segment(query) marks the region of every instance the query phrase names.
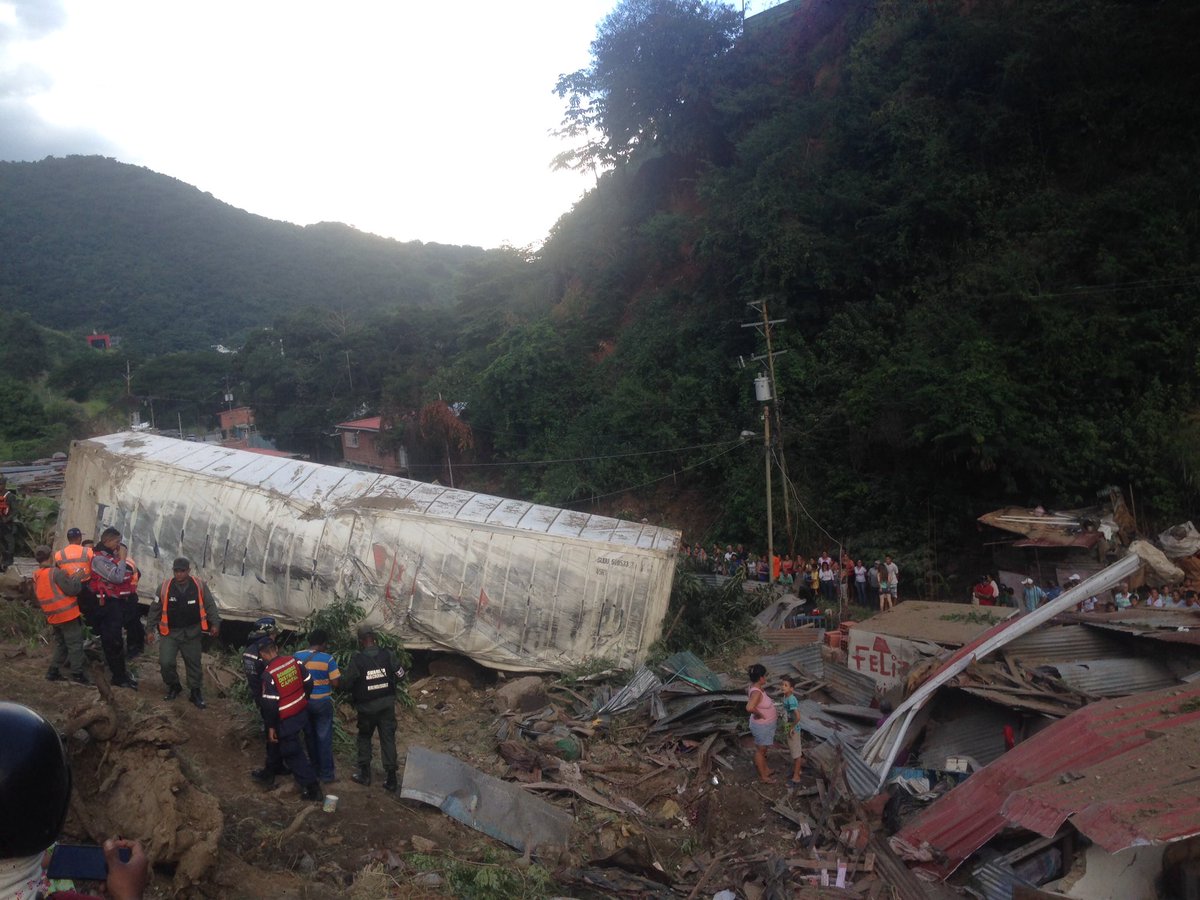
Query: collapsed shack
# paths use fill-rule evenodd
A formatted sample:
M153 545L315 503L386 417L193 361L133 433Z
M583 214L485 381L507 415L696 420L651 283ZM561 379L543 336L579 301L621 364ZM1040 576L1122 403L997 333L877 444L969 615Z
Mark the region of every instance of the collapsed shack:
M1049 726L965 782L914 819L890 840L893 848L927 878L945 879L1008 826L1031 833L1002 854L999 847L984 855L972 872L972 881L991 898L995 884L1042 884L1060 878L1067 896L1092 898L1145 896L1145 884L1161 876L1168 883L1194 891L1200 883L1195 861L1200 855L1200 803L1195 786L1200 759L1200 686L1192 684L1092 704ZM1083 856L1084 866L1071 866L1075 855ZM1168 896L1189 895L1172 889Z

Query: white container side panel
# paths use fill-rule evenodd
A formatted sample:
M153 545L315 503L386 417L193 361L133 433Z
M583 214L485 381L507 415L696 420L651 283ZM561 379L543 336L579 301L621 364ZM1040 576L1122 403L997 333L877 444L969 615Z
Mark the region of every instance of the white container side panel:
M187 555L231 618L253 619L270 613L294 624L338 596L357 597L368 611L368 620L398 635L409 647L459 651L485 664L511 670L565 669L590 658L607 658L626 666L637 665L660 634L674 574L678 533L656 528L647 547L645 526L379 476L265 457L220 448L196 454L195 445L159 438L121 443L112 437L75 444L70 457L61 518L62 529L76 525L96 536L108 524L121 529L144 575L144 594L169 576L173 558Z

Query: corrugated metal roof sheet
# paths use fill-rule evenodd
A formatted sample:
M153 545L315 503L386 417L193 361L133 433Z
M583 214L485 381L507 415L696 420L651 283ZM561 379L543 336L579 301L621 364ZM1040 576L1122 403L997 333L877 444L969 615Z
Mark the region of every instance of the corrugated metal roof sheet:
M1168 843L1200 833L1200 773L1195 769L1200 745L1200 722L1193 722L1162 734L1152 741L1079 772L1072 771L1066 783L1051 781L1012 794L1001 810L1010 822L1045 836L1053 835L1065 820L1111 854L1135 845Z
M1127 658L1123 659L1098 659L1081 662L1057 662L1052 666L1066 683L1077 690L1099 697L1116 697L1164 688L1176 684L1178 680L1166 665L1158 660L1143 658Z
M773 677L798 671L814 678L824 678L825 670L820 642L802 645L759 660Z
M867 706L876 696L878 684L871 676L854 671L843 665L835 662L830 662L824 666L824 676L828 689L839 702Z
M349 429L374 430L381 430L381 416L373 416L340 423L335 427Z
M1180 777L1200 779L1193 767L1200 764L1200 683L1094 703L1047 727L951 791L912 820L891 840L898 852L928 844L942 862L924 862L919 865L935 878L945 878L1002 830L1011 819L1002 810L1011 796L1030 787L1029 797L1054 790L1054 780L1068 772L1088 775L1091 768L1119 757L1137 772L1137 782L1142 793L1177 790ZM1200 832L1200 809L1194 786L1189 796L1157 812L1152 808L1142 809L1143 818L1125 815L1122 808L1106 808L1104 794L1090 796L1091 812L1073 824L1090 837L1102 830L1100 823L1110 818L1141 837L1142 843L1156 843L1168 832L1176 838ZM1066 815L1052 829L1049 815L1038 820L1029 807L1014 805L1012 812L1022 826L1043 834L1053 834ZM1146 749L1169 731L1192 738ZM1163 752L1174 752L1168 764L1143 765L1136 760L1153 757L1157 761Z
M931 720L927 726L919 755L922 764L927 767L944 768L946 759L951 756L968 756L984 767L1006 753L1003 731L1005 724L1018 724L1019 720L1016 715L991 704L978 704L971 710L946 721Z
M1048 626L1023 636L1010 643L1004 653L1018 659L1027 666L1035 667L1049 662L1066 661L1074 662L1097 659L1114 658L1121 655L1118 651L1123 646L1120 640L1083 625Z
M1101 536L1098 532L1087 532L1073 535L1067 535L1061 538L1055 537L1029 538L1018 540L1013 543L1013 547L1024 548L1034 547L1045 548L1070 547L1088 549L1094 546L1100 540Z

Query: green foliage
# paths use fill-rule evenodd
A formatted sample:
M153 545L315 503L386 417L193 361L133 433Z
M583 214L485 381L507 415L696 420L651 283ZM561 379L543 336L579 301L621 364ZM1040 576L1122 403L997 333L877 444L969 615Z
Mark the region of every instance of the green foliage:
M684 153L704 149L713 132L709 86L712 64L730 49L740 27L740 15L733 7L717 2L686 2L682 0L622 0L603 21L591 46L591 63L587 68L560 76L554 92L568 101L560 136L583 143L557 157L556 166L568 168L605 166L629 158L636 150L657 148Z
M366 611L356 598L336 597L333 601L320 608L313 610L302 622L298 634L299 646L304 648L307 635L317 629L324 629L328 635L327 652L334 656L340 667L345 667L359 647L356 628L366 618ZM411 656L396 637L380 630L376 635L377 643L394 651L402 665L407 669L411 667Z
M718 587L710 588L690 573L677 568L665 624L669 632L655 645L654 656L687 650L702 658L734 653L757 640L757 629L752 618L764 607L765 596L747 594L741 578L731 578Z
M64 447L76 430L62 397L116 417L127 360L142 391L166 380L197 415L226 374L198 356L177 371L147 358L236 339L242 347L227 375L240 401L255 406L263 433L322 462L339 458L331 429L344 418L386 412L392 441L409 447L416 477L432 479L444 463L444 442L420 442L416 412L441 397L473 432L474 448L455 461L456 482L491 492L668 522L681 495L704 497L711 538L765 547L761 450L736 435L763 429L747 372L736 361L763 352L745 303L767 299L776 327L777 445L792 481L774 493L775 545L807 552L834 533L857 555L898 554L907 585L937 585L934 562L978 542L975 517L1001 504L1081 505L1107 483L1132 488L1145 529L1195 517L1200 496L1200 299L1197 110L1183 101L1200 87L1191 36L1200 31L1200 5L1174 0L1157 3L1152 17L1125 0L810 4L737 37L736 13L716 3L624 0L600 26L589 66L558 79L573 149L559 162L608 168L537 252L395 245L331 225L302 230L245 216L168 179L106 160L78 159L0 165L0 305L84 330L125 331L129 356L77 354L43 329L45 360L21 346L0 384L0 456L27 456Z
M0 633L5 641L23 643L31 647L39 645L47 626L45 616L36 608L25 602L3 598L0 602Z
M406 855L405 861L418 872L437 872L443 876L452 895L467 900L537 900L554 895L554 882L549 872L540 865L518 867L515 862L503 863L496 862L497 852L490 850L483 853L483 859L477 862L455 858L450 856L412 853Z
M32 558L34 548L39 545L53 546L59 508L59 503L55 498L40 496L28 496L17 494L16 519L18 526L18 551Z

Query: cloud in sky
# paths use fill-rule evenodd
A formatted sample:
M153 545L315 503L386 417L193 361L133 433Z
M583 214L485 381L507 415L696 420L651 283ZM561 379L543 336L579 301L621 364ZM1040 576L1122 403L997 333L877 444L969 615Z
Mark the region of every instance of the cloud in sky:
M561 120L561 101L551 93L558 74L585 66L596 25L617 0L530 0L521 4L465 0L452 4L413 4L384 0L358 0L336 5L310 0L223 0L162 2L158 0L0 0L0 159L37 159L51 154L102 153L179 178L251 212L304 224L331 219L399 239L494 245L536 243L591 183L579 174L550 172L549 161L564 146L547 134Z
M32 62L21 58L20 49L28 42L37 40L59 29L65 23L65 12L60 2L17 1L0 4L0 157L7 159L36 159L62 152L64 147L76 148L71 152L104 153L111 151L111 145L99 135L83 129L53 126L42 119L28 101L51 87L52 79L48 71Z

